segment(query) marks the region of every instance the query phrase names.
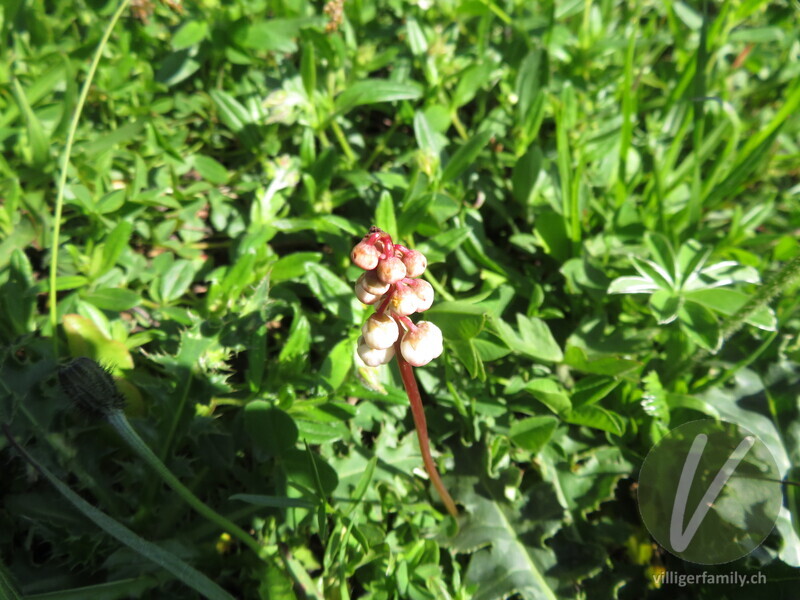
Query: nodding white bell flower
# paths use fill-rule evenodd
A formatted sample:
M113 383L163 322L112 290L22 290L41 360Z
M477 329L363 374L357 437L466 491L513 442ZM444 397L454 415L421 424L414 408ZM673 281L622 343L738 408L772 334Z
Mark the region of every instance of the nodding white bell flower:
M362 327L362 336L366 344L373 349L386 349L393 346L399 336L399 328L397 323L393 318L386 314L373 313L367 320Z
M399 258L393 256L385 259L381 259L378 263L376 271L379 279L385 283L389 284L393 284L401 280L406 277L406 268L402 260Z
M420 277L425 272L427 265L427 260L423 253L416 250L410 250L404 254L402 260L407 270L406 276L413 278Z
M443 350L443 338L441 330L431 322L425 321L420 321L414 329L408 331L404 334L400 344L400 350L403 357L409 364L416 367L423 366L439 356Z
M418 310L419 300L417 296L409 286L402 283L397 283L395 291L391 298L390 305L391 311L400 316L407 316L412 314Z
M372 294L366 291L363 286L358 283L355 286L355 293L359 301L367 305L372 305L382 297L380 295Z
M361 285L366 292L379 296L383 295L389 290L390 284L384 282L379 279L375 271L371 270L364 273L357 279L357 285Z
M429 309L432 305L434 298L434 290L430 283L424 280L419 279L415 279L408 283L408 285L415 295L417 299L417 305L416 312L423 312Z
M357 266L365 270L375 269L379 262L380 254L375 246L365 241L360 241L353 249L351 253L351 259Z
M384 349L378 349L370 347L366 342L363 336L359 336L357 350L359 356L366 365L372 367L376 367L389 362L394 356L395 352L394 345Z

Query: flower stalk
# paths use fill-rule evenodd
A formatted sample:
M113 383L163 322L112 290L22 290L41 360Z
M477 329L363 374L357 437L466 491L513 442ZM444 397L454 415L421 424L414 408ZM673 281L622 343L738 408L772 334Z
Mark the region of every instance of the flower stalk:
M378 306L376 310L365 322L357 346L357 353L365 365L373 367L389 363L396 355L402 379L409 399L425 470L448 511L454 518L458 516L457 507L444 485L432 457L423 404L412 368L426 365L444 351L442 333L436 325L428 321L412 322L410 315L428 310L433 302L434 290L428 282L418 278L426 271L427 259L422 253L394 243L388 234L374 226L353 249L351 257L354 263L366 271L356 281L355 294L363 304Z

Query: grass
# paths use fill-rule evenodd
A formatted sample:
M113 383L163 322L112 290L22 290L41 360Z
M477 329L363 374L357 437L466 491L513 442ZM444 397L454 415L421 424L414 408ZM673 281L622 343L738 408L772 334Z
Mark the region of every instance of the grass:
M758 592L791 598L797 585L800 547L796 494L798 342L797 294L800 101L797 6L787 2L569 2L361 0L328 5L301 0L208 2L6 3L0 10L0 420L4 486L0 492L0 598L236 597L247 598L752 598L753 588L699 583L680 588L653 579L665 572L764 573ZM776 457L785 507L773 531L753 553L730 564L701 567L671 554L651 537L635 506L639 470L650 449L675 427L700 418L722 418L752 429ZM354 357L359 328L370 311L355 300L349 251L373 224L427 255L436 301L426 316L444 332L445 353L416 371L433 457L460 515L452 519L425 473L401 373L396 367L365 368ZM127 402L121 419L144 460L105 421L80 410L57 382L59 367L83 355L109 368Z

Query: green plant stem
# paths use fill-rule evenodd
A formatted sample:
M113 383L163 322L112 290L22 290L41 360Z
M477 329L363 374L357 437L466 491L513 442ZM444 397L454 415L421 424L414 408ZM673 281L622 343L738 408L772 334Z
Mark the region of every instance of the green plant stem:
M331 120L331 127L349 162L353 164L356 160L356 156L348 142L344 133L335 118Z
M154 469L163 480L176 492L199 514L234 536L256 553L257 556L262 557L262 548L256 540L235 524L209 507L199 499L173 475L145 443L132 427L122 411L113 411L108 417L108 421L137 454Z
M51 240L51 254L49 276L49 313L54 351L55 356L58 356L58 339L56 330L58 325L56 288L59 247L60 229L63 206L63 200L72 149L80 117L99 63L114 27L131 0L122 0L119 6L112 16L96 49L74 111L68 131L57 188L57 192Z
M454 518L458 518L458 509L443 483L433 460L430 450L430 446L424 409L412 366L403 358L400 348L400 341L395 342L396 356L401 375L411 406L413 418L425 469L445 505L447 510Z

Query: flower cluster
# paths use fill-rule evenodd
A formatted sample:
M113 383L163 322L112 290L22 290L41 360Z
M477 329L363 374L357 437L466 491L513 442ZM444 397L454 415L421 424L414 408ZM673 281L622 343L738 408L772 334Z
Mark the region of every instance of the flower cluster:
M427 321L421 321L414 325L409 315L423 312L431 307L434 296L433 288L428 282L419 278L427 268L427 260L421 252L393 243L391 236L376 227L372 227L369 232L353 249L351 256L354 263L366 271L358 279L355 286L355 294L361 302L368 305L377 305L376 312L369 317L362 327L362 335L358 341L358 354L368 367L387 363L394 357L397 340L403 358L413 366L423 366L441 354L443 349L442 333L436 325Z

